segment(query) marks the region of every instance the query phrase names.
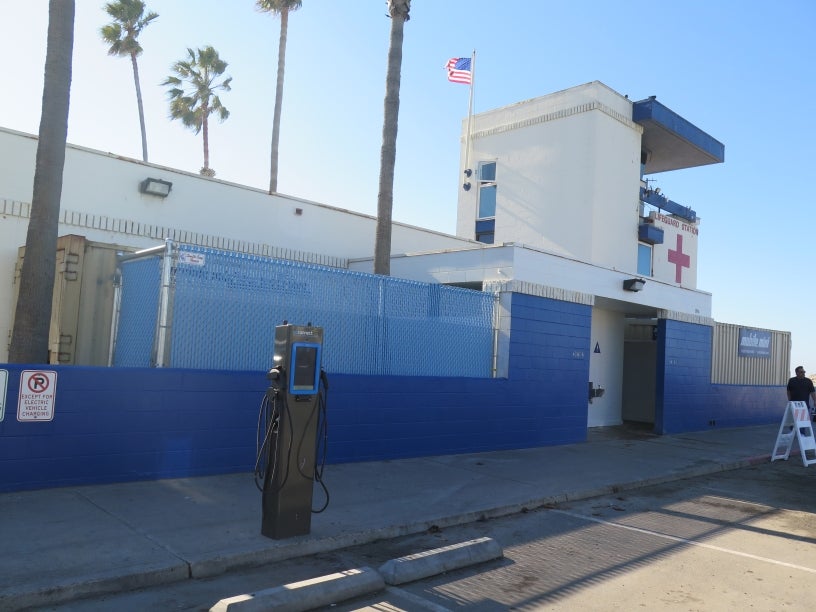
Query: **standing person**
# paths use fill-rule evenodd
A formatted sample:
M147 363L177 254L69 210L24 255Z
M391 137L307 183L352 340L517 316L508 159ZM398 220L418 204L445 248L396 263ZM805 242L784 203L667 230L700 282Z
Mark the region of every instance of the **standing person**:
M814 406L816 406L816 390L811 379L805 377L805 371L803 366L797 366L795 370L796 377L791 377L787 385L787 396L789 401L803 401L810 410L812 418L814 418L814 408L810 407L809 398L813 398L814 402Z

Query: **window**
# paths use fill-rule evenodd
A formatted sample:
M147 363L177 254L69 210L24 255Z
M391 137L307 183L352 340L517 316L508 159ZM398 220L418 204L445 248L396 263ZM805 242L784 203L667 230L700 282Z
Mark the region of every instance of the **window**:
M495 217L496 205L496 185L490 185L488 186L480 186L479 193L479 203L478 218L482 219Z
M495 182L496 178L496 162L482 162L479 167L479 180L482 182Z
M496 206L496 195L497 191L496 178L496 162L480 162L478 169L479 191L478 219L495 218Z
M474 235L477 241L487 244L493 244L494 240L497 197L496 172L496 161L480 162L477 169L478 191L478 207Z
M638 243L637 274L643 276L652 276L652 246L644 243Z
M487 244L493 244L494 242L495 219L490 219L486 220L476 220L475 239L479 242Z

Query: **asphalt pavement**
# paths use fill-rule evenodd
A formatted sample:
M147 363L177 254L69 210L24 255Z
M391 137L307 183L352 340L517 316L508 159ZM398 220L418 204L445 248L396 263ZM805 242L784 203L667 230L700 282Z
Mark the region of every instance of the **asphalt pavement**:
M618 428L591 429L587 442L561 446L326 466L323 477L330 494L328 509L312 516L310 534L277 540L261 536L261 496L250 473L51 489L0 494L0 610L14 610L51 605L90 596L218 575L225 572L474 521L508 515L527 509L769 462L780 426L770 425L660 436ZM322 505L324 492L315 486L314 506ZM802 462L796 449L788 460Z

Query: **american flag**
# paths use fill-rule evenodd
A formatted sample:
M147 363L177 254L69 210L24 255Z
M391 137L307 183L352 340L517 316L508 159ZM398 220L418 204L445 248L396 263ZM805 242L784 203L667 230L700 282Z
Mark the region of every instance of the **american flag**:
M448 61L446 67L448 74L448 80L455 83L472 84L471 58L458 58L454 57Z

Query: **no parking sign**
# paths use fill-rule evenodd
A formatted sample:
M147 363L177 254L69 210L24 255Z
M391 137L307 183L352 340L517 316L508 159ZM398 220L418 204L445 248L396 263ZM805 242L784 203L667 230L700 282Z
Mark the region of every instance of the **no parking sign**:
M48 421L53 421L57 373L52 371L23 370L21 374L17 418L19 422Z

